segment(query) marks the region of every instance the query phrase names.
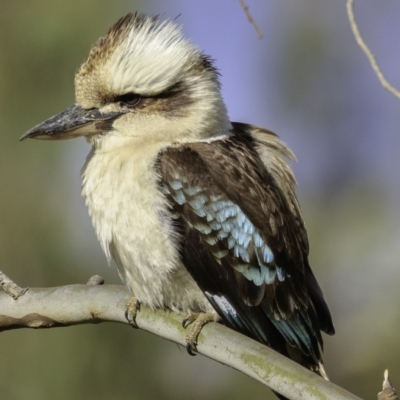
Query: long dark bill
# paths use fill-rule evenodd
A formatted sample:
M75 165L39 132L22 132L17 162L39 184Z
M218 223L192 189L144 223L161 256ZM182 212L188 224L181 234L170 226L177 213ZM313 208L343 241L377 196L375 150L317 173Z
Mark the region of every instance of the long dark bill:
M116 119L122 114L118 112L103 114L97 109L84 109L78 105L75 104L58 114L37 125L24 134L20 139L22 141L28 138L41 139L69 139L82 136L100 133L102 122Z

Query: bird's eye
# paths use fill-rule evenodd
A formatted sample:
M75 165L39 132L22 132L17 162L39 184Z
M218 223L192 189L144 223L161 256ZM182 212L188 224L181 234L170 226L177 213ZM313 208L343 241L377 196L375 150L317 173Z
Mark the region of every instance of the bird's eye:
M135 93L128 93L117 97L115 100L117 102L122 106L129 107L127 108L132 108L136 106L140 103L141 99L141 96Z

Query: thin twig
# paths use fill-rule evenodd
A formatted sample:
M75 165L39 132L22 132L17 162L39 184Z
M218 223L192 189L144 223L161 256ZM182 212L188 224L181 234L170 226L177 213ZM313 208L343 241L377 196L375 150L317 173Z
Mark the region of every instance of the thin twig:
M400 92L391 85L387 80L381 70L377 62L375 57L366 44L362 37L357 24L354 13L354 0L347 0L347 12L349 20L353 33L358 44L363 51L366 55L372 67L383 87L389 91L395 96L400 99Z
M240 3L246 15L248 20L254 27L257 33L259 39L260 37L260 40L263 36L263 32L262 31L256 22L253 18L249 10L249 8L245 1L243 0L239 0Z
M384 375L383 388L382 392L378 393L378 400L399 400L399 399L394 388L389 379L388 370L385 370Z
M28 289L29 288L21 288L6 275L1 271L0 272L0 285L6 293L10 296L15 300L16 300L25 293Z

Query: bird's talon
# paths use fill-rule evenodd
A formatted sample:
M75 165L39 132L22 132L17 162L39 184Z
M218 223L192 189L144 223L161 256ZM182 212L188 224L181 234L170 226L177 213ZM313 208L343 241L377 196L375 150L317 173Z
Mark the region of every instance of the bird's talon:
M198 318L200 314L198 313L190 313L183 319L182 324L183 328L185 328L185 329L191 324Z
M196 343L187 343L186 348L188 354L192 356L196 356L197 354L197 347Z
M128 310L126 311L125 312L125 317L127 320L130 326L131 326L136 329L140 329L139 328L136 322L136 315L132 316Z
M140 303L136 298L135 296L132 296L126 305L125 316L126 320L128 321L129 325L136 329L140 329L139 328L136 321L137 312L140 311Z
M191 325L187 333L186 338L186 349L189 355L195 356L198 353L197 346L198 337L204 325L210 322L214 322L218 320L218 317L213 313L191 313L186 316L182 322L183 327L186 328Z

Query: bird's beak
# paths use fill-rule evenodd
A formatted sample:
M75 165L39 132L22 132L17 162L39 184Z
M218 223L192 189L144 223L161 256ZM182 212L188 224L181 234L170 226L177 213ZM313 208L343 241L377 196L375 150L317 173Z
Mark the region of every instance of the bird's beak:
M37 125L24 134L20 139L21 141L28 138L41 139L67 139L95 134L109 129L114 119L118 118L121 114L120 112L102 113L97 109L84 109L76 104L58 114Z

